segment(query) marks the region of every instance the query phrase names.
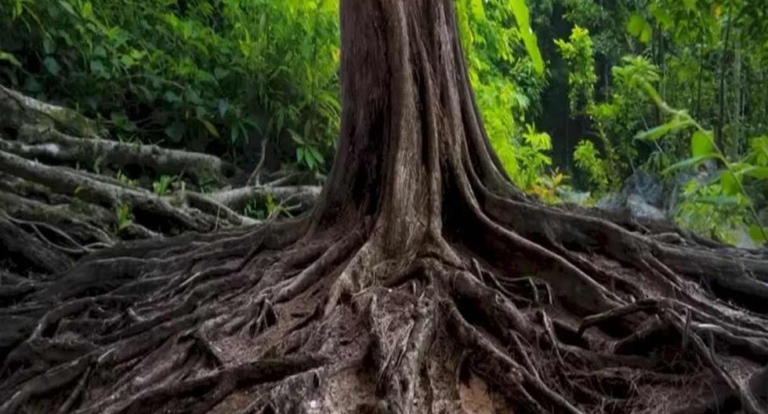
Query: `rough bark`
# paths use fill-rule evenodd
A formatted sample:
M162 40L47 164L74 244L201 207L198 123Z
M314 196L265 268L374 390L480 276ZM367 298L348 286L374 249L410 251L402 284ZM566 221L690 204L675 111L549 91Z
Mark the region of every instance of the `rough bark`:
M13 130L17 129L22 125L39 125L66 131L77 136L93 138L105 133L96 123L74 111L58 106L36 100L0 85L0 111L3 115L0 119L0 128Z
M44 103L0 86L0 110L4 111L0 124L0 219L3 233L0 237L0 268L26 273L59 273L70 268L77 258L113 245L121 240L152 239L187 231L208 232L234 226L253 225L259 222L241 214L247 204L263 205L268 193L281 212L302 212L310 208L320 189L313 187L280 187L273 190L271 183L257 188L230 189L204 194L187 189L202 181L219 180L219 186L233 167L214 156L191 152L165 149L154 145L127 144L102 138L103 132L91 121L68 109ZM176 174L181 189L162 196L140 187L139 182L110 176L112 167L124 167L148 176L150 181L160 173ZM117 208L126 208L130 219L117 219ZM95 164L101 167L92 172L78 168Z
M94 138L79 138L70 136L45 126L32 126L25 124L18 132L17 142L0 141L0 149L28 158L32 158L59 163L91 163L98 159L103 165L119 167L136 166L148 169L157 174L188 176L197 182L221 180L234 172L234 167L211 155L163 148L156 145L144 145Z
M345 0L341 1L343 106L339 153L313 212L299 219L207 235L189 234L172 239L126 244L88 256L52 282L17 282L9 292L20 299L1 310L0 344L6 352L0 377L0 413L30 412L125 413L150 412L278 413L599 412L766 412L768 333L764 304L768 296L768 259L765 252L747 252L701 243L682 232L653 235L653 226L615 223L582 210L548 207L523 197L508 180L489 145L468 81L450 0Z
M317 186L304 186L300 185L287 187L275 186L254 186L244 187L212 193L209 197L224 205L235 210L242 211L248 203L254 203L261 204L265 203L268 197L272 197L275 202L288 206L294 207L299 212L306 212L312 208L320 194L321 187Z
M134 166L148 169L157 174L185 175L197 181L215 180L223 181L225 177L234 174L235 168L217 157L205 154L163 148L159 146L135 144L103 139L106 134L96 123L69 109L41 102L4 87L0 85L0 111L3 115L0 119L0 150L28 158L38 159L44 162L63 163L92 163L98 159L104 165L119 167Z
M137 214L143 214L155 217L166 224L186 230L195 230L208 229L213 226L204 219L199 219L184 211L175 208L167 201L141 189L135 189L97 179L69 170L49 166L8 153L0 151L0 171L17 176L26 180L44 185L55 192L66 195L72 195L87 202L107 207L111 209L121 204L129 206Z

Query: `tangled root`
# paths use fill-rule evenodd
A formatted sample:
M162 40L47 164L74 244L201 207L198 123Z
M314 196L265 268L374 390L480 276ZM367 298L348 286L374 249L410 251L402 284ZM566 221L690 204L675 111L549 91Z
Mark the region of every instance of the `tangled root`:
M13 304L2 309L4 358L0 386L0 413L32 412L127 413L154 411L183 412L282 412L296 409L311 412L417 412L467 410L474 404L489 404L499 410L534 412L704 412L708 409L739 409L757 414L765 411L768 352L768 329L764 318L718 299L677 269L639 257L632 269L606 252L560 254L535 243L499 226L498 237L520 248L540 249L540 258L526 257L528 262L560 260L558 273L518 274L502 270L518 258L481 254L451 242L452 255L446 259L428 247L406 259L381 261L374 232L364 226L338 235L307 236L303 222L287 222L221 235L143 242L82 262L58 281L25 289L11 284L19 296ZM635 242L673 250L650 239L617 227Z

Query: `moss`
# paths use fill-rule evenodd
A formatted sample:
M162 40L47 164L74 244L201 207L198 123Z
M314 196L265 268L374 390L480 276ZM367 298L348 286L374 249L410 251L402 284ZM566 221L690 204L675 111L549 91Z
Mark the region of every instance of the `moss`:
M74 132L81 137L94 138L104 135L107 131L101 130L95 122L69 109L58 107L52 107L50 111L47 113L58 125L70 132Z

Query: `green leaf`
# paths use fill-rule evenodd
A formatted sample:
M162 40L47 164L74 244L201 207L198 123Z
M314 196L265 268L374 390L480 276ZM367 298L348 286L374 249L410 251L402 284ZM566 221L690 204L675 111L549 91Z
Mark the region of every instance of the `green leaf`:
M483 0L471 0L471 10L473 15L476 20L482 21L486 20L485 9L483 4Z
M231 71L218 67L214 69L214 76L218 79L222 79L226 77L230 72Z
M290 133L292 140L297 144L302 145L306 144L302 137L298 133L291 129L288 129L289 135Z
M634 37L638 38L642 43L648 43L651 39L652 33L652 29L649 23L639 14L635 13L630 18L627 24L627 29L628 33Z
M172 103L176 103L181 102L181 97L179 97L175 92L168 90L170 91L166 91L163 95L163 97L167 102Z
M15 3L14 1L14 6L12 14L12 20L16 20L19 16L20 17L23 12L23 7L24 5L22 1L16 1Z
M687 119L682 120L678 117L676 117L666 123L636 135L635 139L650 141L655 141L668 134L688 127L694 124L692 121Z
M644 26L647 24L643 18L643 17L638 14L633 14L630 18L627 24L627 30L629 34L635 37L639 37L641 34Z
M165 134L174 142L180 142L186 131L186 126L184 123L177 121L170 125L164 129Z
M50 73L55 76L58 76L60 72L60 67L57 61L52 57L48 57L44 59L44 65L48 71Z
M146 54L146 52L145 51L135 50L135 49L131 51L130 56L136 61L143 59L143 58Z
M105 68L102 62L98 60L94 60L90 62L90 70L95 73L103 73L105 69Z
M43 46L45 54L50 54L54 53L56 49L56 45L54 41L49 37L45 36L43 40Z
M705 204L709 204L714 205L720 207L733 207L739 205L739 199L735 197L729 196L720 195L718 196L704 196L695 198L695 202Z
M671 14L665 8L654 3L651 7L651 13L656 19L665 29L669 29L674 26L674 20Z
M738 194L740 190L739 189L738 178L734 174L729 171L725 171L722 175L720 180L723 193L726 195L732 196Z
M761 244L765 244L768 240L766 238L766 233L768 233L768 228L755 224L749 226L749 234L752 239L756 242Z
M133 58L129 55L122 55L120 59L121 62L124 66L129 67L133 66L135 62Z
M531 28L529 10L524 0L510 0L510 4L522 38L527 51L532 61L535 70L538 74L542 74L544 70L544 63L538 46L536 37Z
M311 154L312 153L307 150L305 150L304 157L306 165L312 170L314 170L316 164L314 159Z
M743 174L759 180L768 180L768 167L749 167L743 171Z
M646 25L643 29L639 37L639 40L643 43L648 44L650 41L652 37L652 29L650 25L646 24Z
M710 159L717 158L716 154L711 154L703 156L695 157L684 160L674 164L663 171L663 174L667 174L674 171L684 169L698 165L705 160Z
M696 131L693 135L691 139L691 153L693 157L703 156L711 154L714 152L714 142L711 133L707 133L700 131Z
M211 135L217 138L221 138L215 126L210 122L206 120L200 120L200 121Z
M66 11L73 16L78 17L71 4L68 2L64 0L59 0L59 3L62 7Z
M309 149L313 157L317 162L318 160L318 164L323 164L324 162L324 158L317 148L314 147L310 147Z
M184 97L185 95L186 100L193 104L198 105L204 104L203 103L203 102L198 91L194 89L187 89L185 92Z
M90 1L89 1L85 3L84 2L82 9L82 17L86 19L92 18L93 14L93 9L92 5Z
M19 67L23 66L21 64L16 58L13 54L0 50L0 61L5 61L15 66Z
M538 45L536 36L531 32L528 34L522 36L526 49L531 59L534 69L538 75L544 73L544 63ZM531 31L530 27L528 30Z

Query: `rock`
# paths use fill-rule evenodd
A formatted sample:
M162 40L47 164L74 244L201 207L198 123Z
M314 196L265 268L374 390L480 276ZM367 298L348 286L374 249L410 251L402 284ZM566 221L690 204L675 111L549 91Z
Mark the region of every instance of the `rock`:
M662 182L657 176L641 170L638 170L626 180L622 194L628 198L631 196L636 196L642 199L645 204L658 207L662 207L664 200L664 186Z
M632 194L627 199L626 206L632 216L638 218L650 220L664 220L666 217L665 212L655 206L650 204L643 198L636 194Z
M556 191L557 196L561 199L563 203L568 204L585 205L589 199L590 195L590 192L584 192L576 191L570 188L557 188Z
M762 246L754 240L750 235L749 228L748 226L742 224L733 229L729 232L731 238L734 245L739 248L750 249L758 249Z
M611 193L605 194L596 204L596 208L613 213L622 213L627 212L634 217L649 220L664 220L666 215L663 209L666 196L664 186L662 182L658 177L644 171L638 171L629 177L620 193Z
M595 205L599 209L613 213L619 213L623 211L625 207L626 202L626 198L622 194L616 193L607 193L601 197Z

